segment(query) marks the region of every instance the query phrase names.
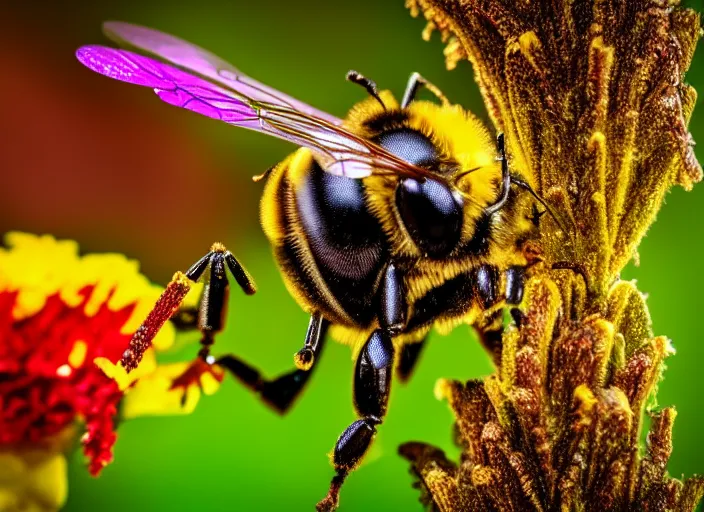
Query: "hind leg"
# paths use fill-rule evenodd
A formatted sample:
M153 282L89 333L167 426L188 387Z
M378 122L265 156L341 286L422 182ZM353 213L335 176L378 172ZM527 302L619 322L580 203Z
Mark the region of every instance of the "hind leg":
M331 482L328 494L317 506L318 511L329 511L337 509L340 489L348 474L355 469L369 448L376 434L376 427L382 423L386 414L393 373L395 351L392 338L404 329L407 319L407 310L406 295L401 275L393 263L387 266L379 291L379 328L372 333L365 343L357 358L354 377L354 405L359 419L350 424L337 439L333 454L333 464L336 472Z
M354 388L354 405L359 418L345 429L336 442L333 454L333 462L336 473L332 480L328 494L317 506L317 511L329 511L337 508L340 489L347 475L355 469L370 446L376 434L376 426L381 424L386 414L391 383L394 358L394 349L390 334L379 328L368 339L358 357L355 369Z

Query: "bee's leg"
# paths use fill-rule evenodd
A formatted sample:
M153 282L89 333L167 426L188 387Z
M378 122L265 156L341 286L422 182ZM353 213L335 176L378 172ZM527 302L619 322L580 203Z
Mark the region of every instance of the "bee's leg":
M402 276L394 264L395 263L389 263L385 270L379 291L380 303L379 323L382 328L388 332L392 336L400 333L405 326L407 318L407 311L406 292Z
M229 291L229 283L226 272L227 265L242 288L249 293L254 293L255 289L252 281L244 269L229 251L225 251L223 246L220 250L214 251L209 260L209 274L205 274L205 284L200 302L198 321L198 328L201 333L201 348L198 354L199 358L207 363L211 363L210 350L215 340L215 336L223 330L225 324ZM202 259L186 273L187 277L194 268L197 272L202 266L205 270L205 264Z
M401 104L401 108L406 108L413 102L421 86L425 87L437 97L445 105L449 105L450 103L447 97L435 86L418 73L414 71L408 80Z
M182 375L173 380L172 388L185 388L200 381L200 377L207 371L216 375L218 367L230 372L248 387L259 393L264 401L280 413L285 413L302 390L310 375L310 370L315 360L321 353L328 322L318 314L312 315L304 346L295 356L298 369L270 381L262 378L259 371L232 355L223 356L217 360L209 354L216 335L224 328L229 287L226 269L227 267L246 294L253 294L256 290L253 280L233 255L220 244L214 244L210 252L199 260L185 273L176 273L152 311L133 337L122 359L123 365L129 372L136 367L156 334L167 320L172 317L180 331L196 328L201 332L201 347L196 360ZM193 283L202 279L206 280L197 313L191 310L179 310L180 305Z
M216 362L220 367L224 368L247 387L259 395L265 403L281 414L286 413L304 388L312 373L312 367L319 358L323 348L325 337L329 324L320 314L314 313L311 317L304 346L295 356L297 369L284 374L272 380L265 379L258 370L233 355L227 355L219 358Z
M208 359L209 351L215 336L223 327L229 287L225 267L229 268L238 283L247 294L253 294L256 290L253 280L230 252L221 244L215 243L207 254L190 267L185 273L177 272L157 301L153 309L131 338L128 349L122 354L121 363L128 372L134 370L140 362L145 351L150 348L154 338L166 321L175 315L188 292L194 283L204 277L206 281L198 314L198 329L202 332L200 359L204 362Z
M502 346L503 324L503 310L497 310L486 316L475 326L482 344L491 355L496 364L500 363ZM525 283L525 268L521 266L512 266L504 272L505 284L505 301L507 306L511 308L511 314L518 325L522 316L520 310L516 307L522 302ZM494 266L484 265L477 270L476 277L476 285L481 303L486 311L499 300L497 292L499 285L499 278L498 271Z
M347 427L338 439L334 449L333 462L336 473L332 480L328 494L317 506L317 511L329 511L337 508L341 486L348 474L355 469L366 452L376 434L376 426L381 424L386 413L392 377L392 370L394 359L394 347L389 333L382 329L377 329L371 335L362 349L357 359L354 382L354 406L360 418Z
M519 266L513 266L506 270L505 275L505 282L506 280L505 289L506 303L510 306L517 306L522 302L524 293L525 283L525 267Z
M189 268L185 273L177 272L145 320L130 340L129 348L123 354L121 362L128 372L136 368L141 360L144 353L151 345L153 339L167 320L174 317L178 328L197 327L201 334L201 346L196 360L180 375L172 381L171 390L183 389L182 400L184 404L187 397L187 389L192 385L201 385L203 375L210 374L218 380L222 380L222 371L214 364L215 360L210 354L210 350L215 340L215 336L224 328L229 290L229 283L226 268L228 268L237 282L246 294L253 294L256 290L253 280L232 254L222 244L214 243L209 252ZM179 311L179 307L193 284L201 279L205 280L197 315L192 311Z
M402 346L396 369L396 373L399 379L403 382L407 382L414 370L427 340L427 334L423 339L417 342L407 343Z
M407 316L407 306L405 288L401 276L392 262L386 269L382 283L380 324L393 335L398 334L406 324ZM405 344L402 348L397 367L397 373L400 380L404 382L408 380L419 358L425 339L419 342Z
M510 314L516 326L520 328L524 318L524 312L518 307L521 303L523 299L526 279L525 272L525 267L519 266L515 266L509 268L505 273L505 289L506 302L510 309Z
M336 473L332 480L328 494L317 506L318 511L329 511L337 508L340 489L347 475L354 470L368 449L376 433L376 426L382 423L386 413L392 378L395 352L392 337L402 331L406 324L407 314L406 294L402 276L394 264L390 263L386 268L379 290L379 321L381 328L374 331L364 345L357 358L354 381L354 403L359 419L347 427L337 440L333 454L333 462Z
M475 327L480 341L486 350L488 351L495 363L499 364L501 355L503 327L503 312L499 310L487 314L476 323ZM491 265L482 265L476 270L474 275L475 289L479 303L484 311L489 310L498 302L499 272L497 268Z

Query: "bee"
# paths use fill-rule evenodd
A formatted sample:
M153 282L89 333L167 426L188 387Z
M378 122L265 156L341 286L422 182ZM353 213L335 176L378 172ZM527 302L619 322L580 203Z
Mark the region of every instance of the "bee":
M261 200L261 222L288 291L311 318L303 347L294 355L295 370L269 381L254 368L231 354L215 358L209 354L216 334L223 329L228 287L227 267L247 294L255 291L254 282L234 256L218 243L185 273L177 273L123 354L122 363L128 370L135 368L159 327L176 312L192 281L205 280L198 318L202 347L195 365L204 370L212 364L230 372L280 413L286 412L303 389L319 359L327 335L351 346L356 359L354 374L354 406L359 417L342 432L333 450L335 474L321 509L336 507L341 484L365 455L385 415L395 366L398 379L408 380L431 328L446 332L463 323L477 328L482 343L497 357L503 325L503 308L521 303L526 269L539 258L532 243L539 235L539 219L547 206L518 174L509 170L502 134L494 141L478 118L448 100L435 86L414 72L400 102L360 73L350 72L347 78L367 90L368 97L356 104L344 119L324 113L250 78L207 51L179 39L148 28L113 22L104 24L105 34L119 44L147 55L103 46L85 46L76 51L79 61L95 72L126 82L151 87L162 101L233 125L255 130L293 142L300 148L259 178L267 178ZM435 95L437 101L425 101L415 98L423 86Z

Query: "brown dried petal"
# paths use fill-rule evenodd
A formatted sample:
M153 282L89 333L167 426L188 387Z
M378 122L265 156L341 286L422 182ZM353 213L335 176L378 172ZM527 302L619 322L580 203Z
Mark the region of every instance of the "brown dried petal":
M667 463L672 452L672 430L676 413L674 408L666 408L659 412L651 414L651 424L647 439L647 455L641 463L639 479L639 492L640 498L646 498L643 495L644 491L659 483L665 475Z
M399 449L400 455L412 462L411 471L419 479L419 487L424 490L420 502L444 512L449 512L465 510L457 487L456 478L457 468L455 464L448 460L441 450L423 443L412 442L402 445Z
M680 497L676 509L679 512L693 512L704 496L704 478L698 477L693 477L685 481L679 496Z
M591 387L596 387L603 382L606 374L606 366L610 358L613 341L613 328L610 323L596 317L592 317L581 324L572 324L554 343L551 357L550 391L551 403L556 410L566 410L566 404L570 404L575 390L578 386L585 384Z
M600 389L594 411L594 416L584 449L587 470L585 485L587 496L590 494L596 497L595 501L603 503L607 495L611 495L611 499L615 502L621 497L613 493L614 485L625 480L626 469L630 466L632 452L631 448L630 437L633 421L633 413L623 392L617 388ZM615 488L624 488L621 485Z
M457 426L459 433L467 447L469 459L479 464L482 460L482 453L480 441L481 434L484 424L489 421L495 421L496 417L483 385L480 381L470 381L465 384L459 382L442 379L436 384L436 396L447 400L457 419Z
M664 337L657 337L650 340L638 349L628 360L624 368L616 372L613 379L614 384L625 392L633 408L638 409L644 406L646 401L655 391L655 387L661 376L664 358L672 352L672 348L668 339Z

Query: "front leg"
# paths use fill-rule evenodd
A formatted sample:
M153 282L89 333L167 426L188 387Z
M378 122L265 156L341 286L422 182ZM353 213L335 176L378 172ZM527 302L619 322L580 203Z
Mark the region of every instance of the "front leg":
M476 271L474 276L475 288L479 303L483 310L488 310L497 304L500 300L504 299L506 304L510 309L511 314L515 320L520 318L520 310L516 307L522 302L525 283L525 268L521 266L510 267L504 273L505 284L503 298L499 292L500 276L497 268L490 265L482 265ZM495 364L500 365L502 346L502 338L504 329L503 308L483 315L474 326L478 334L480 341L492 358Z
M201 334L201 348L196 359L172 384L172 389L186 389L194 383L199 383L204 373L211 373L221 381L223 369L229 372L246 386L257 393L264 402L281 414L287 412L309 379L313 365L322 352L325 336L329 324L320 314L312 314L304 347L295 355L296 369L272 380L265 379L257 369L233 355L226 355L216 359L209 354L217 334L224 330L229 290L228 269L245 293L252 294L256 291L255 284L245 269L222 244L213 244L211 251L196 262L185 273L177 272L162 294L144 322L132 337L129 347L122 356L122 364L128 372L136 368L155 336L166 321L174 315L179 319L179 329L197 328ZM179 315L179 306L194 283L202 279L205 283L197 316L189 312L183 315Z
M167 320L176 314L185 297L194 283L205 277L205 284L198 314L198 328L201 333L201 349L198 357L204 362L208 362L209 350L214 341L215 335L223 329L229 288L225 267L229 268L235 279L246 294L250 295L256 293L256 287L251 277L231 253L222 244L214 243L209 252L189 268L185 273L177 272L157 301L153 309L131 338L128 349L122 354L121 363L128 373L137 367L147 349L151 347L152 341Z

